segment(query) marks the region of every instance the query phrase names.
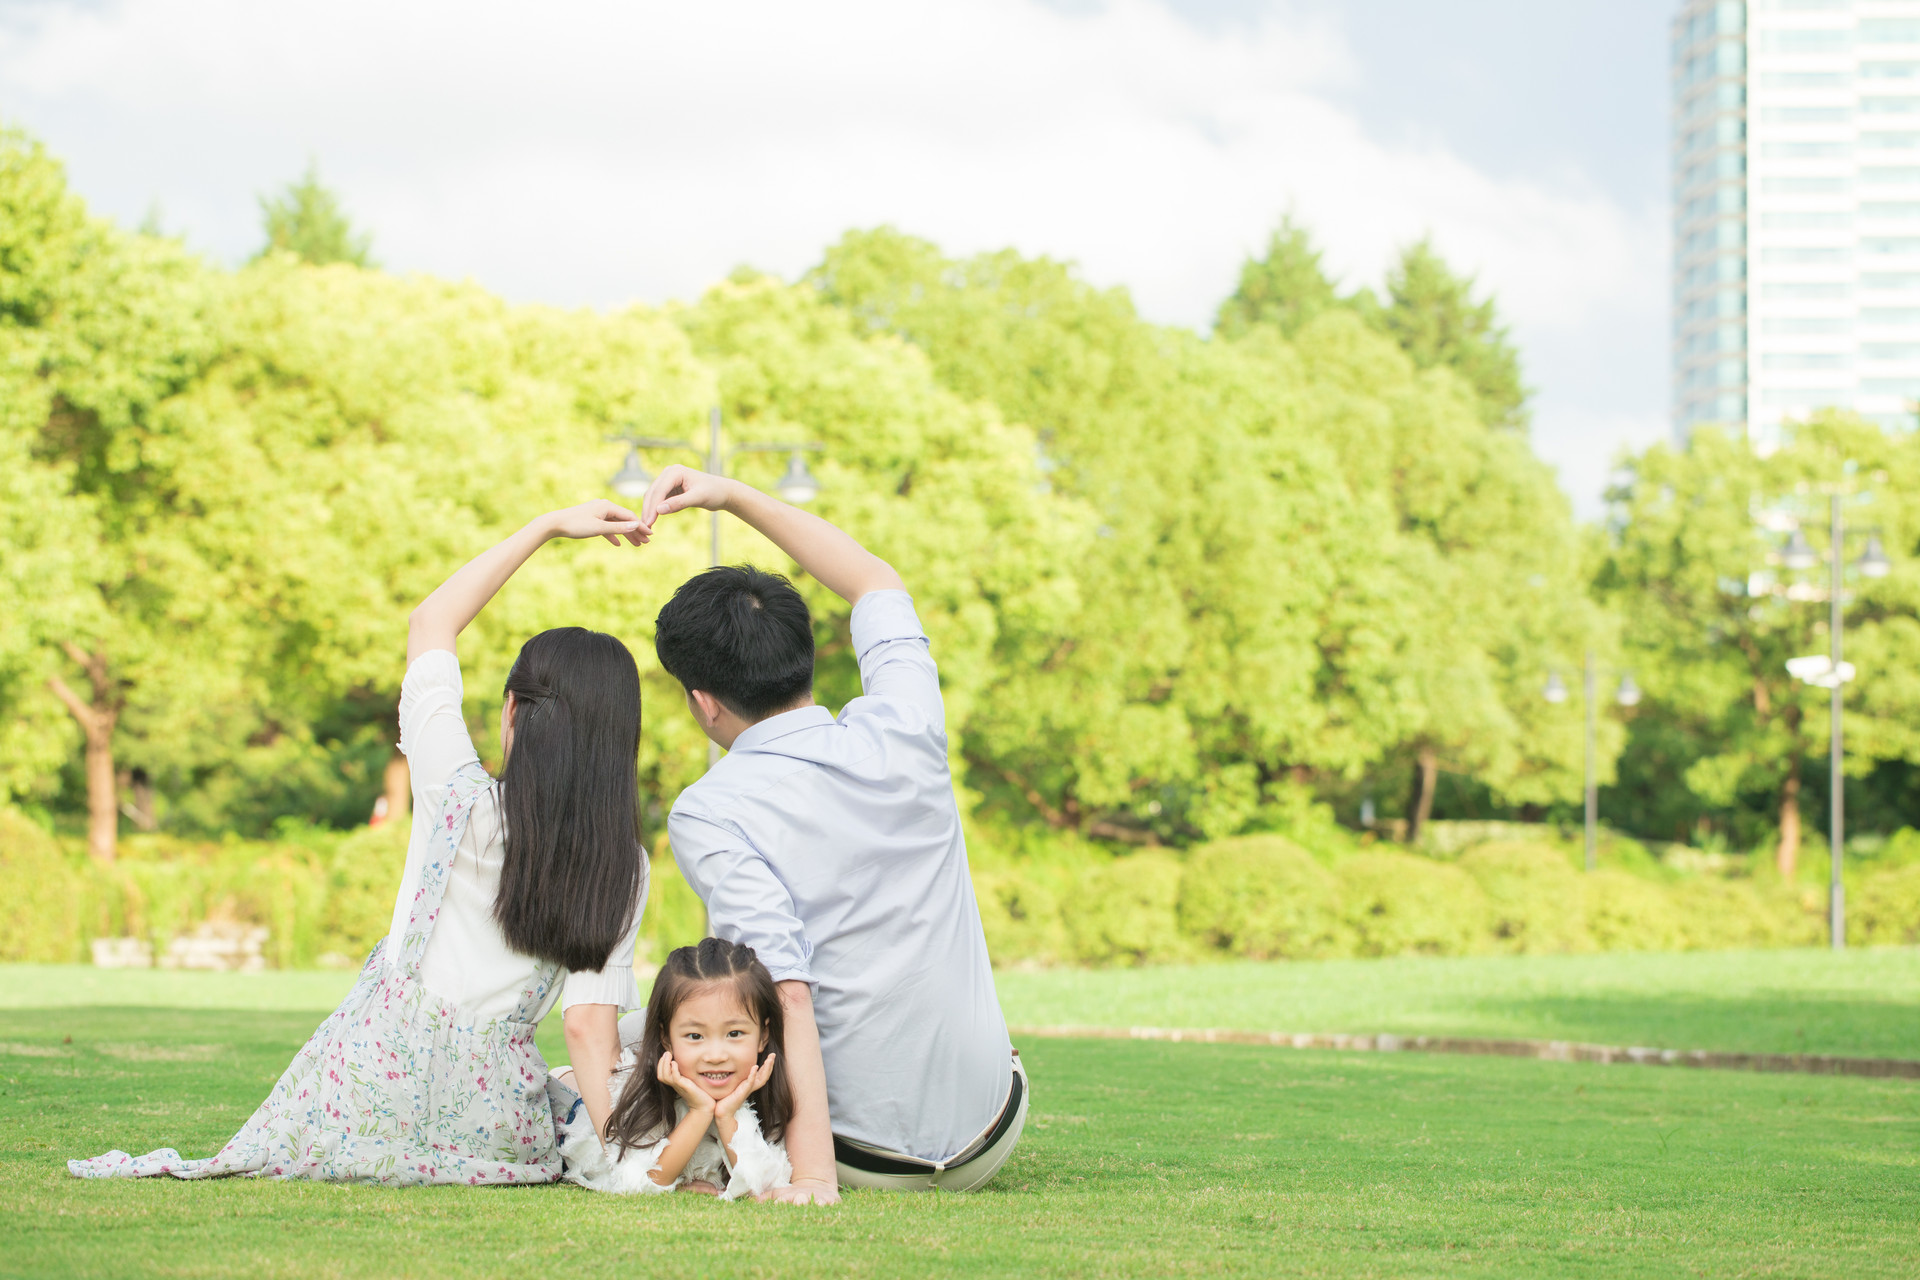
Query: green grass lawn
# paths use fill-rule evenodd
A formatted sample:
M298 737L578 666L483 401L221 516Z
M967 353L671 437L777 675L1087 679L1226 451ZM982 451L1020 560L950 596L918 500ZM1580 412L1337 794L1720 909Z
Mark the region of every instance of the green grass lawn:
M66 1177L66 1157L170 1145L207 1155L245 1119L341 985L341 975L108 974L9 967L0 979L0 1275L1067 1275L1911 1275L1920 1204L1920 1087L1915 1082L1162 1043L1039 1040L1022 1043L1035 1088L1030 1127L1014 1160L987 1192L968 1197L853 1194L840 1209L811 1211L682 1197L636 1201L559 1188L401 1190L243 1181L88 1183ZM1918 968L1911 953L1806 954L1215 967L1127 973L1002 975L1013 1021L1549 1034L1700 1047L1777 1047L1798 1029L1819 1051L1911 1051ZM1663 1013L1662 982L1679 994Z
M1673 1048L1920 1058L1920 948L1881 948L1844 951L1808 950L1352 960L1299 963L1243 963L1122 970L1011 972L996 975L1004 1010L1015 1025L1214 1027L1265 1031L1435 1034L1554 1039Z

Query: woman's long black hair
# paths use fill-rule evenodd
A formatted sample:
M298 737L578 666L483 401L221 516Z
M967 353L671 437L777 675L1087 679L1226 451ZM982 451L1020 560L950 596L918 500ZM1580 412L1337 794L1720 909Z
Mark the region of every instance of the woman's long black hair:
M504 685L514 697L513 736L498 790L506 847L493 915L510 947L574 970L598 971L634 925L633 907L646 874L640 846L637 766L641 723L641 698L637 668L627 647L611 636L575 626L544 631L525 642Z
M778 1054L766 1083L752 1097L762 1134L770 1142L779 1142L792 1115L792 1099L786 1071L783 1012L774 979L749 946L710 936L697 945L674 949L657 973L646 1010L643 1035L636 1064L610 1114L606 1128L607 1140L624 1149L655 1140L675 1123L675 1090L657 1079L657 1063L669 1051L672 1016L687 998L712 983L731 983L751 1019L764 1030L764 1043L756 1057L756 1067L771 1053Z

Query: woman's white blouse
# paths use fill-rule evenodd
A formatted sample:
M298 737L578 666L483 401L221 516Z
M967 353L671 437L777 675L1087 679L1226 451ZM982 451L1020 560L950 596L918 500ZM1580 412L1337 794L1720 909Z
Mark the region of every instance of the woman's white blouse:
M496 790L476 804L453 865L441 911L422 961L422 979L428 990L483 1017L511 1015L537 965L536 958L511 950L492 915L505 848ZM405 674L399 707L400 749L409 759L414 813L405 868L389 937L401 937L431 842L439 795L458 770L478 760L462 711L463 684L457 656L443 649L419 654ZM563 1009L579 1004L611 1004L625 1011L641 1007L633 972L634 936L630 933L601 970L570 972L539 1009L543 1018L557 998ZM642 876L633 914L636 929L645 905L649 876L642 850Z
M715 1124L710 1126L679 1176L665 1185L654 1182L651 1176L670 1142L670 1129L639 1145L612 1150L600 1142L583 1106L575 1106L573 1116L556 1124L556 1140L565 1163L564 1179L593 1190L617 1193L659 1194L673 1191L687 1182L704 1181L721 1188L721 1200L761 1195L791 1182L791 1167L783 1142L769 1142L762 1134L754 1105L748 1100L736 1112L737 1127L732 1145L735 1159L729 1164ZM617 1099L638 1062L632 1048L624 1050L608 1083L609 1094ZM676 1098L675 1125L687 1114L687 1105Z

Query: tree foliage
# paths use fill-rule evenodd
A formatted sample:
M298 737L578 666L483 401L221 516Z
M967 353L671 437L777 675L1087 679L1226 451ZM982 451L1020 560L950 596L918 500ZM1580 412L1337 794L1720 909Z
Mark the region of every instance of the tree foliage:
M1647 692L1623 766L1638 785L1621 799L1643 827L1683 839L1695 823L1756 803L1775 828L1781 871L1793 874L1810 760L1828 749L1828 692L1793 680L1785 668L1788 658L1828 652L1827 565L1796 572L1781 560L1787 531L1798 526L1822 557L1829 553L1828 493L1845 493L1847 521L1876 529L1893 556L1893 572L1880 581L1849 575L1846 656L1860 671L1847 696L1848 767L1857 777L1881 761L1920 763L1920 584L1910 554L1920 536L1910 504L1920 473L1915 442L1845 416L1824 415L1798 429L1788 446L1766 455L1714 429L1697 430L1685 451L1657 445L1638 457L1612 495L1616 509L1596 589L1622 617L1625 652ZM1843 549L1843 559L1859 556L1863 543Z
M1817 610L1756 591L1768 567L1752 523L1753 494L1803 496L1838 477L1866 492L1895 556L1915 540L1899 494L1913 490L1914 446L1841 419L1815 424L1771 459L1715 435L1639 458L1606 538L1584 537L1524 434L1518 365L1493 309L1422 244L1406 252L1381 302L1336 294L1305 231L1287 222L1246 272L1211 338L1142 321L1124 292L1094 288L1063 263L1006 252L959 259L890 229L850 233L799 283L741 271L690 305L600 313L508 305L474 286L374 272L313 174L283 200L288 248L231 272L89 216L41 147L12 133L0 142L0 781L7 797L92 815L96 854L110 857L131 769L152 778L169 832L268 831L287 816L341 826L363 820L389 758L407 611L456 565L540 510L600 491L618 459L611 432L698 436L707 405L721 406L730 443L819 441L820 508L900 566L939 645L957 773L975 816L1118 844L1173 844L1303 828L1314 792L1342 802L1389 787L1417 830L1443 772L1473 780L1499 806L1570 804L1580 795L1583 707L1540 698L1547 672L1631 665L1645 687L1620 796L1658 824L1769 794L1823 741L1816 696L1784 680L1783 656L1822 649ZM651 654L651 617L672 587L707 563L705 525L685 521L630 557L573 545L545 550L484 614L463 647L476 729L495 713L505 668L528 633L580 621L626 639L644 670L646 792L665 802L702 769L706 748ZM1861 595L1851 733L1861 761L1920 761L1909 684L1920 633L1904 570ZM818 623L820 698L835 705L858 690L845 606L803 578ZM725 554L792 570L757 534L729 525ZM1600 776L1608 782L1624 729L1600 717ZM784 460L748 452L736 472L770 484Z
M1308 322L1341 302L1321 263L1322 252L1313 247L1308 231L1288 215L1270 237L1265 257L1245 261L1234 293L1220 307L1215 324L1215 334L1230 339L1242 338L1257 324L1269 324L1291 338Z
M262 197L260 201L267 241L258 257L273 253L288 253L311 265L322 266L341 263L368 269L377 265L371 258L371 234L355 231L334 193L320 182L317 162L311 162L301 180L289 184L279 195Z
M1517 801L1553 798L1578 785L1577 723L1537 701L1537 682L1549 665L1607 641L1604 619L1586 600L1579 541L1550 476L1515 434L1487 430L1480 407L1457 378L1423 372L1349 309L1324 311L1288 341L1277 325L1253 324L1239 342L1211 342L1140 321L1124 293L1093 290L1060 264L1002 253L954 263L923 242L884 230L846 236L812 277L816 287L874 332L897 335L926 351L942 384L1035 429L1051 486L1095 511L1098 554L1080 567L1082 607L1067 630L1008 668L1009 685L985 710L974 785L1004 784L1051 822L1090 831L1222 835L1242 828L1291 780L1357 776L1399 753L1428 748Z
M1404 349L1419 368L1447 367L1458 373L1473 388L1489 426L1525 426L1527 392L1522 383L1518 353L1498 320L1494 300L1473 298L1473 279L1453 273L1426 238L1407 248L1387 277L1387 302L1380 304L1369 291L1356 296L1356 306Z
M1522 382L1519 357L1491 297L1475 299L1473 279L1453 272L1427 237L1405 248L1386 278L1386 302L1365 287L1342 299L1323 269L1321 251L1313 246L1309 232L1288 216L1271 235L1265 256L1244 262L1235 292L1220 306L1215 333L1232 340L1243 337L1256 326L1268 326L1291 338L1318 315L1337 307L1350 308L1402 348L1418 369L1448 368L1467 382L1488 426L1525 427L1528 392Z

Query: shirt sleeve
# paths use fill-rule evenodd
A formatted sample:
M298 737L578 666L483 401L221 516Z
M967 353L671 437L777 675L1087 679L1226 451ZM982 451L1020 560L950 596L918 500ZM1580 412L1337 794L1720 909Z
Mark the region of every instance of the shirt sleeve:
M850 621L851 639L858 659L864 696L909 704L925 715L934 727L944 732L944 709L937 669L910 595L902 590L869 591L855 604Z
M479 759L462 714L463 682L457 657L447 650L431 650L419 655L409 667L402 686L399 708L400 751L407 756L416 810L421 807L421 798L445 787L459 769Z
M668 818L668 830L677 867L706 906L712 935L750 946L776 982L788 980L814 981L810 968L811 948L786 885L745 837L725 824L675 808Z
M650 883L650 868L643 849L641 885L634 906L631 926L623 942L610 954L606 964L598 971L570 971L563 983L560 1002L562 1013L576 1005L591 1004L616 1005L622 1014L641 1007L634 970L637 930L643 915Z

